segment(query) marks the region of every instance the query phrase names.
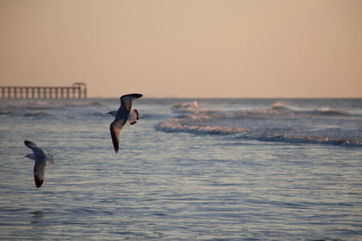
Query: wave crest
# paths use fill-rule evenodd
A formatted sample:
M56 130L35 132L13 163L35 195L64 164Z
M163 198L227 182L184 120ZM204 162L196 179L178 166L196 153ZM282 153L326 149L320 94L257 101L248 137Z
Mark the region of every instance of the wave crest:
M179 119L168 119L156 125L156 129L159 130L167 132L184 132L196 134L214 134L225 135L239 133L243 132L247 132L247 129L243 128L230 127L214 126L210 126L206 125L204 126L190 125Z
M175 112L180 113L192 113L204 111L204 109L200 107L200 106L197 101L192 101L194 102L189 102L177 103L173 105L172 105L171 109Z
M294 143L319 144L350 146L362 147L361 129L350 129L350 124L346 124L346 129L341 124L341 117L335 118L332 116L343 116L348 119L349 115L333 109L324 107L317 110L299 111L286 106L285 103L274 103L271 108L252 110L226 111L207 111L195 103L178 104L171 107L179 112L179 110L184 114L162 121L155 126L156 130L167 132L183 132L195 134L235 135L239 138L263 141L268 141Z
M272 110L280 112L287 112L292 111L292 108L288 107L288 104L287 103L278 101L279 102L274 102L271 106L271 110Z
M339 111L329 107L321 107L319 108L312 111L312 112L316 114L332 116L349 116L349 114L345 112Z

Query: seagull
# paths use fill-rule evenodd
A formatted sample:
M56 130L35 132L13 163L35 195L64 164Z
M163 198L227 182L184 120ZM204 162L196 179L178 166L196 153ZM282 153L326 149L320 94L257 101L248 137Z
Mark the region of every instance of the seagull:
M41 186L44 180L44 175L46 164L46 162L49 162L50 164L54 164L54 159L52 154L48 153L44 153L42 149L37 146L36 144L31 141L25 139L24 144L33 151L33 153L25 155L24 157L26 157L30 159L35 160L34 169L34 178L37 189Z
M111 111L107 113L115 117L115 119L110 125L110 131L114 148L115 152L117 153L119 149L119 135L122 128L128 120L131 125L136 124L137 120L139 120L139 112L135 109L134 108L131 112L132 100L135 99L140 98L144 95L135 93L133 94L129 94L121 96L120 99L121 105L117 111Z

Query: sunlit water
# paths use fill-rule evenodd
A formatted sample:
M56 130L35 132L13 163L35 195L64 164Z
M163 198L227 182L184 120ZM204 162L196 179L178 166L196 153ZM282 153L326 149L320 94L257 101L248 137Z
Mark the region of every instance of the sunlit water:
M134 105L142 116L136 125L124 127L121 133L120 152L115 155L110 137L109 125L114 118L104 113L119 107L119 99L98 99L54 101L2 100L0 106L0 239L5 240L331 240L362 240L362 100L200 100L194 103L190 100L144 99L135 100ZM23 156L31 152L23 143L25 139L32 140L46 151L53 153L57 163L47 166L45 180L42 187L36 189L33 178L33 161Z

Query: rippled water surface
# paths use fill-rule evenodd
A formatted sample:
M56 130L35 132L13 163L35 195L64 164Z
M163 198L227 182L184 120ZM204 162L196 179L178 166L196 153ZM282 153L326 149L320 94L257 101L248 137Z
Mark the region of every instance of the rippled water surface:
M151 99L144 98L134 101L134 107L140 111L141 118L137 124L122 128L120 152L115 155L109 133L109 124L114 120L106 112L118 108L119 99L57 100L28 101L24 100L3 100L0 105L0 240L362 240L362 100L201 100ZM31 140L55 156L56 164L47 166L44 185L36 189L33 178L33 161L23 156L31 152L23 143L25 139Z

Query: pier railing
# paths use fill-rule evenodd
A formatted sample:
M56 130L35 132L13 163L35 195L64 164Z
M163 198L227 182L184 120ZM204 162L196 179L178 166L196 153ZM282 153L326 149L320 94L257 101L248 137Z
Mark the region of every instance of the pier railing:
M6 86L0 87L0 98L23 98L46 99L52 99L87 98L87 89L85 83L75 83L71 86L61 87L55 87L33 86Z

